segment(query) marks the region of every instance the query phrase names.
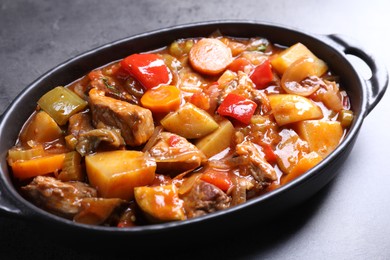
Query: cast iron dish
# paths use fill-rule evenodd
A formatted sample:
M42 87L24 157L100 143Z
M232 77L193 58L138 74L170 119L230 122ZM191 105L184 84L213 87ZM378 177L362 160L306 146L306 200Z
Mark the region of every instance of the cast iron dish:
M349 39L338 35L313 35L292 29L271 24L248 21L220 21L222 22L199 23L173 27L146 33L116 41L85 53L65 62L49 71L27 87L13 102L2 116L0 124L0 151L1 161L0 184L0 213L20 217L26 221L37 220L49 227L54 227L51 232L76 233L85 236L99 238L120 238L126 241L148 239L157 236L161 237L180 238L179 234L196 234L208 229L207 233L218 232L229 223L239 224L266 220L300 203L318 191L334 177L352 149L364 119L381 99L386 89L388 81L388 74L383 65L360 46ZM238 37L262 36L268 39L273 43L289 46L299 41L315 52L317 56L325 61L333 72L341 77L342 86L348 93L351 100L352 108L356 115L348 134L338 148L318 165L302 176L282 187L238 206L197 218L183 221L121 229L110 227L83 225L58 217L38 208L23 198L16 190L12 182L6 160L8 149L14 145L19 131L36 106L36 101L45 93L54 86L67 84L79 78L93 69L124 57L128 55L131 49L134 53L161 48L169 44L176 39L192 37L207 36L219 29L223 35ZM370 68L373 76L367 80L360 76L346 57L346 54L352 54L362 59Z

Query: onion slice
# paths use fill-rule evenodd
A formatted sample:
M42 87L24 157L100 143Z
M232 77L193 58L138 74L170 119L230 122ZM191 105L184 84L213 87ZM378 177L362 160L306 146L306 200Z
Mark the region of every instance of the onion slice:
M282 76L281 83L282 88L289 94L296 94L302 96L308 96L315 92L320 86L317 84L311 85L301 84L302 80L308 77L316 75L317 70L316 65L317 65L313 58L305 57L299 59L290 65Z

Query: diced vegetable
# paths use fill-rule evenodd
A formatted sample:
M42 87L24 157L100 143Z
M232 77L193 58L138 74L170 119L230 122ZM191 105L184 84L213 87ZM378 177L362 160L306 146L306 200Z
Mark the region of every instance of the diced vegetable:
M178 40L173 42L169 47L169 52L174 56L179 57L185 54L188 54L194 44L194 42L191 38L190 40Z
M274 151L270 144L262 144L261 147L262 147L262 151L264 154L266 160L271 164L272 164L276 163L277 159L277 156Z
M295 94L303 96L308 96L315 92L320 86L320 84L315 84L307 86L307 85L304 86L299 83L306 78L312 76L316 76L318 68L316 68L317 64L314 59L305 56L298 59L289 66L286 70L282 77L281 82L282 87L287 93L291 94Z
M199 108L204 110L206 111L210 109L210 97L204 93L199 91L199 92L194 93L189 100L189 102L193 104Z
M225 70L232 61L232 56L231 49L218 39L210 38L203 38L195 43L191 49L189 53L189 60L193 68L197 71L204 74L211 75L217 75Z
M277 163L280 169L286 174L290 174L291 172L298 163L305 153L306 154L310 152L309 146L307 142L301 139L295 131L290 129L284 129L279 133L282 139L279 143L276 148L277 159Z
M277 94L275 95L270 95L269 99L273 114L278 125L281 126L292 123L305 120L312 119L319 119L323 117L322 109L309 99L298 95L288 94Z
M231 179L227 171L221 171L213 169L209 168L211 169L208 169L202 174L201 179L202 180L212 184L216 186L222 190L226 192L233 184Z
M281 75L283 75L289 66L300 58L305 57L305 56L313 59L314 61L316 70L314 75L319 76L323 75L328 69L328 68L325 62L315 56L306 46L301 43L298 43L284 50L275 57L271 62L274 69Z
M77 146L78 142L78 140L74 135L70 134L66 136L65 136L64 140L65 138L66 147L71 150L75 150Z
M296 131L300 137L308 142L311 151L317 152L320 156L324 158L336 148L340 141L343 136L344 132L341 126L340 122L336 121L308 120L297 123Z
M352 122L354 118L353 112L350 110L341 110L338 116L338 118L337 120L342 124L340 125L344 128L349 128L352 123Z
M183 220L186 218L184 213L183 206L183 201L179 198L177 190L174 185L165 185L161 186L157 186L149 187L144 186L135 188L134 191L135 198L137 203L143 212L144 212L155 221L159 222L162 221L166 221Z
M24 149L19 147L14 147L8 150L8 154L7 161L11 166L13 162L20 161L24 161L44 156L45 152L42 145L37 145L33 147L28 149Z
M206 159L205 155L196 147L186 139L178 135L171 133L167 132L163 132L158 135L157 140L154 146L149 149L148 152L155 160L157 164L157 172L166 174L172 176L188 171L195 169L200 166Z
M150 89L142 96L141 101L142 106L149 109L153 112L164 113L174 111L178 109L181 103L181 99L180 90L176 86L168 85L163 85L158 87Z
M34 115L29 122L22 131L19 139L22 143L26 143L30 141L34 141L35 143L42 144L46 142L51 142L61 138L62 134L61 128L57 124L50 115L43 111L40 111Z
M242 71L244 72L249 71L251 70L253 66L249 60L245 58L242 57L234 59L232 63L228 66L228 70L230 70L234 72Z
M285 184L298 177L312 168L320 162L321 162L322 158L318 153L314 152L311 152L307 154L304 154L300 160L296 163L296 165L292 167L291 171L285 176L281 178L281 185Z
M116 198L83 198L81 201L81 211L74 217L74 221L80 223L92 225L98 225L103 224L106 220L110 218L114 211L124 203L124 201L120 199Z
M102 152L91 155L85 157L87 175L91 185L97 188L99 195L105 198L121 198L127 200L134 198L134 189L135 187L147 185L153 182L155 174L156 164L154 160L142 152L125 150L116 150L118 151Z
M181 107L175 112L171 113L166 116L160 121L162 126L167 130L171 132L175 133L189 139L200 138L214 131L218 128L218 123L205 111L197 107L190 103L186 103L185 105Z
M84 174L81 165L81 156L78 152L74 151L68 153L66 153L65 156L62 170L58 176L57 178L62 181L83 181L84 179Z
M336 112L337 112L343 109L343 102L341 94L338 86L335 82L331 82L327 81L326 88L321 88L316 91L313 96L316 96L312 98L314 99L323 102L326 107Z
M231 49L232 55L234 57L240 54L247 49L247 46L245 44L235 41L231 39L226 38L222 38L221 41Z
M178 191L179 195L183 195L189 192L197 181L200 179L202 174L200 173L194 173L189 176L189 177L184 179Z
M159 55L151 53L144 53L142 54L133 54L125 58L121 61L121 65L125 71L138 80L145 89L149 89L163 84L166 85L171 84L172 76L171 72L162 59Z
M64 125L68 121L69 117L83 110L88 104L87 102L78 96L78 95L68 88L62 87L59 86L51 90L42 96L38 101L38 105L56 121L58 125Z
M239 95L233 93L229 93L218 108L217 111L220 115L230 117L235 119L245 124L249 124L252 117L258 105L254 101L245 98Z
M45 175L51 173L53 173L61 169L62 169L65 156L65 154L57 154L55 155L45 156L32 159L28 160L20 160L12 163L11 166L14 176L18 179L23 180L41 175Z
M210 134L196 141L195 144L198 148L200 150L209 158L218 153L222 151L230 146L231 139L233 135L235 130L233 124L228 120L224 120L219 123L219 128Z
M271 67L271 65L269 59L267 59L261 64L256 67L253 72L250 76L250 78L254 84L255 84L257 89L263 89L267 87L269 83L273 80L273 73Z

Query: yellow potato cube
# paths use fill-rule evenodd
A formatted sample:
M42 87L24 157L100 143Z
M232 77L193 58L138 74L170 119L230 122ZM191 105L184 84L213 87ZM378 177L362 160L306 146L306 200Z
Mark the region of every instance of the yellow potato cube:
M230 146L231 138L234 133L234 127L229 120L224 120L219 124L219 128L210 134L196 141L195 146L200 150L209 158L225 149Z
M195 106L190 103L186 103L185 105L181 107L175 113L171 113L164 117L161 121L161 125L167 130L171 132L179 135L186 138L191 139L196 138L200 138L212 132L218 128L218 123L205 111Z
M302 96L291 94L278 94L274 95L270 95L269 99L273 114L278 125L281 126L292 123L305 120L314 119L319 119L323 117L323 114L321 108L309 99Z
M311 151L317 152L320 156L324 158L334 150L338 145L344 134L344 132L339 121L334 121L310 120L297 123L296 128L297 132L300 137L308 142Z
M325 73L328 69L326 63L314 55L306 46L301 43L296 43L296 44L284 50L280 53L273 59L272 58L271 64L276 71L282 76L286 70L289 66L300 58L305 56L313 59L316 67L315 72L315 76L320 76Z
M143 187L139 187L135 188L135 197L136 201L139 206L147 215L147 216L153 218L151 219L158 222L161 221L165 221L184 220L185 216L183 208L183 201L179 198L177 190L174 185L165 185L163 186Z
M96 188L100 196L106 198L120 198L126 200L134 199L134 188L140 186L148 185L154 180L156 167L156 162L150 157L143 153L138 151L119 150L117 151L102 152L91 155L85 156L86 168L88 177L90 184Z

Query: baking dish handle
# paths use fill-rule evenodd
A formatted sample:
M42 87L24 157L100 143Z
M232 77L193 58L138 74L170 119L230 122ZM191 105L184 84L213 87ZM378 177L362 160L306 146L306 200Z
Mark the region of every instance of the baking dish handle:
M364 61L370 69L372 74L371 78L365 79L366 87L367 85L368 97L367 108L365 116L367 116L378 103L383 96L387 88L389 80L388 70L382 61L373 55L353 39L350 38L344 35L336 34L331 34L326 36L337 44L337 48L344 52L346 54L354 55Z
M26 211L25 213L21 204L18 208L18 203L13 197L11 193L7 188L4 183L4 179L1 179L0 180L0 216L4 217L2 216L8 217L6 216L15 217L24 217L29 215ZM4 177L0 176L0 178Z
M17 207L17 201L13 200L11 195L4 186L3 180L0 180L0 216L22 217L25 215L21 209Z

